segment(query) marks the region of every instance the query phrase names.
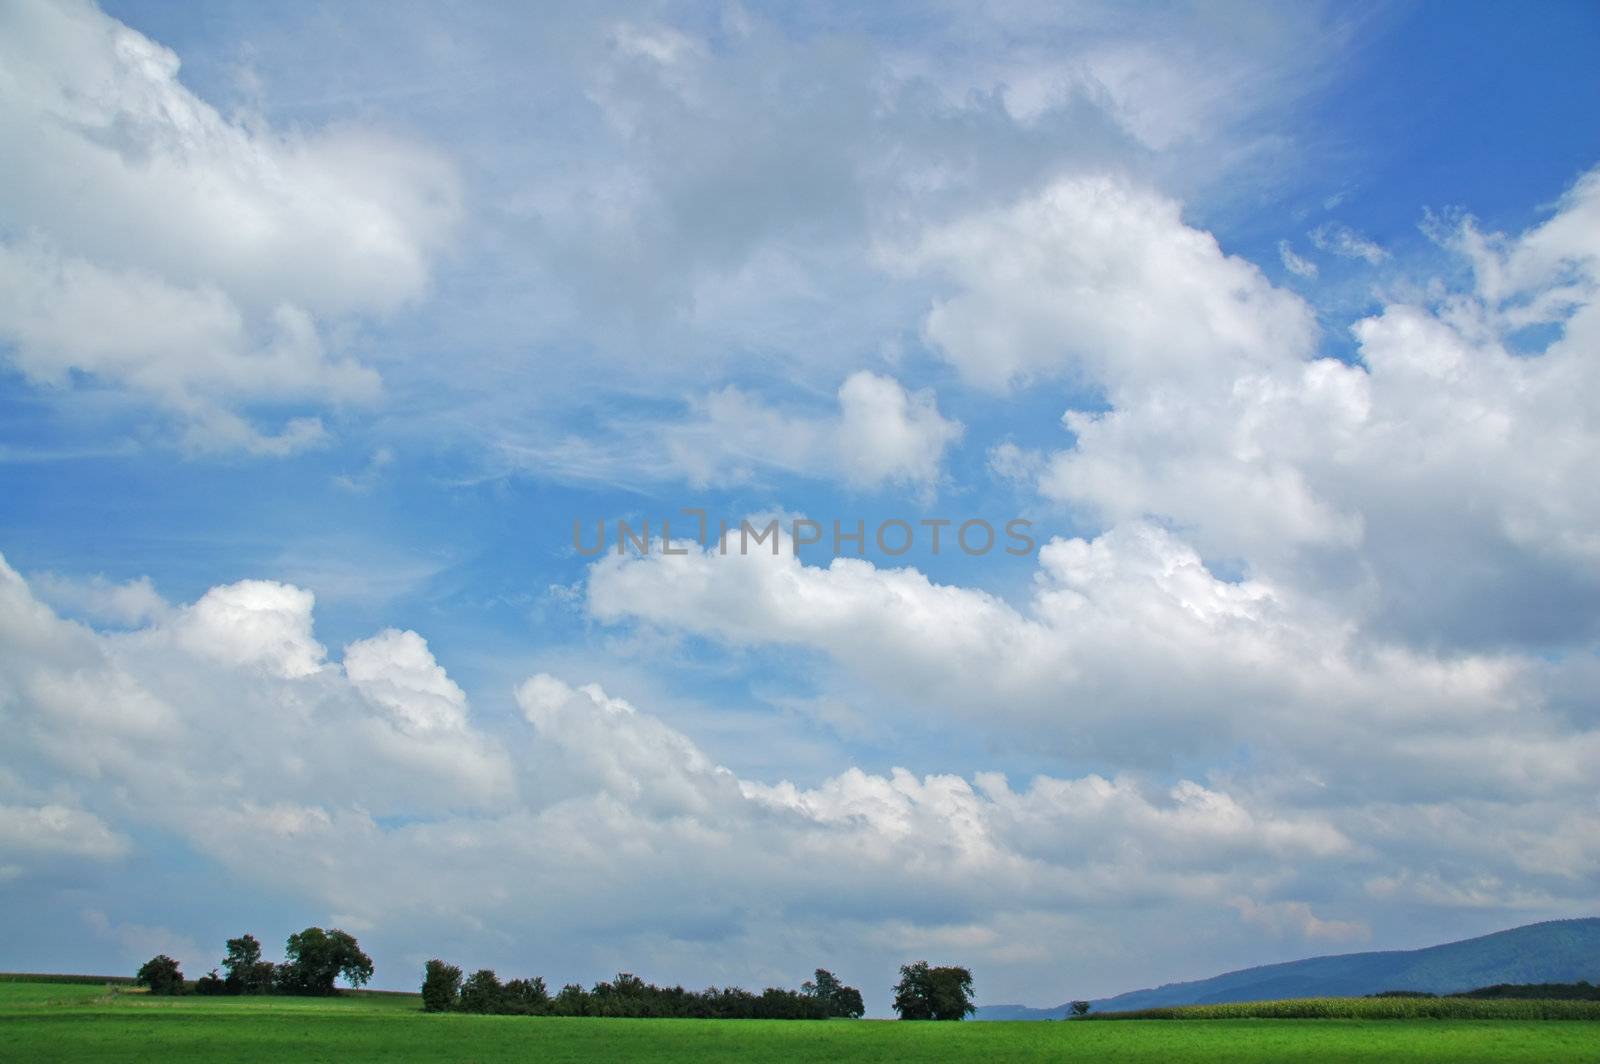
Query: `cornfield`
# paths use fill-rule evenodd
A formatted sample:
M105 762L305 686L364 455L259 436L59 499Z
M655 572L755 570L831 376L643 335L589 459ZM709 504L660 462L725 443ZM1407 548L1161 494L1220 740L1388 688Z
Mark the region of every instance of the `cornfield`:
M1092 1013L1082 1018L1091 1020L1144 1019L1387 1019L1579 1020L1600 1021L1600 1001L1535 999L1494 999L1385 997L1381 998L1313 998L1153 1008L1121 1012Z

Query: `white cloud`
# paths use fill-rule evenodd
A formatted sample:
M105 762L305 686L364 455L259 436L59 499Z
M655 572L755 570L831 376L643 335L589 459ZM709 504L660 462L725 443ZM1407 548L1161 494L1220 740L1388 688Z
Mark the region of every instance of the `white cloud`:
M1366 635L1327 603L1265 580L1222 581L1175 535L1150 526L1126 524L1093 540L1053 540L1041 550L1031 599L1022 610L981 590L933 583L914 569L882 570L863 560L841 557L825 567L804 565L790 554L721 555L695 550L683 556L609 557L591 567L588 608L601 621L637 620L742 646L796 646L820 652L875 689L880 703L917 716L931 706L1000 735L1025 736L1032 747L1094 752L1122 763L1167 764L1176 747L1191 756L1220 755L1241 745L1266 746L1288 763L1315 764L1317 776L1339 773L1342 787L1364 787L1377 794L1403 783L1392 775L1404 750L1409 783L1425 775L1437 785L1524 795L1574 784L1600 749L1600 737L1588 733L1574 743L1559 715L1540 704L1532 662L1506 655L1422 653ZM1495 743L1543 765L1543 778L1530 778L1513 757L1473 760ZM1377 729L1389 736L1389 750L1373 752L1364 738Z
M884 482L905 481L927 485L938 478L945 448L962 437L963 426L941 416L931 391L911 394L893 379L863 371L851 375L839 389L840 421L834 440L848 483L871 487Z
M988 467L991 473L1002 480L1019 486L1036 484L1044 464L1044 457L1038 450L1023 448L1009 440L993 446L988 453Z
M1218 366L1242 363L1264 369L1305 357L1315 341L1314 317L1301 301L1272 287L1252 264L1224 254L1210 235L1184 226L1177 203L1113 177L1061 179L1035 197L932 229L908 249L885 249L885 262L899 269L928 272L951 281L956 292L936 300L924 323L927 338L974 383L996 389L1033 378L1062 378L1106 386L1114 403L1130 395L1193 387L1213 377Z
M415 147L351 129L312 135L276 133L252 118L227 119L179 82L177 55L82 2L9 4L0 27L0 54L8 73L0 83L0 149L10 158L0 223L9 234L0 249L0 330L14 347L13 361L26 378L43 385L68 387L75 372L128 391L176 416L188 446L282 455L315 443L324 431L315 418L293 418L277 433L262 432L240 412L252 402L341 403L371 401L379 390L376 371L327 348L317 319L388 311L424 292L430 256L441 245L457 212L453 175L442 161Z
M1341 705L1336 730L1381 730L1398 760L1338 787L1295 785L1283 766L1201 780L1140 773L1039 776L1017 786L1000 773L934 774L849 768L810 784L750 780L716 764L690 737L601 688L536 674L515 692L523 717L487 731L417 634L390 630L346 648L343 670L326 666L311 643L310 595L259 581L214 589L174 618L131 633L103 634L54 617L11 570L0 568L0 722L16 740L0 756L0 777L12 791L85 785L89 807L33 801L0 805L0 841L12 879L69 853L103 859L131 852L123 830L152 824L270 894L336 913L377 952L390 984L443 941L464 961L526 967L528 956L564 958L547 978L594 978L625 963L653 977L712 982L792 981L826 960L861 981L912 956L949 950L985 972L986 992L1012 995L1074 956L1106 948L1086 926L1129 920L1130 908L1166 915L1133 921L1119 940L1153 946L1180 924L1227 936L1240 911L1268 931L1318 937L1353 934L1361 899L1452 875L1463 858L1497 881L1481 888L1489 906L1511 898L1545 912L1570 907L1593 873L1593 813L1578 813L1571 796L1591 779L1598 745L1566 736L1574 771L1553 775L1549 751L1535 751L1546 776L1441 813L1415 796L1381 802L1374 778L1405 766L1404 786L1437 796L1455 785L1427 768L1433 749L1417 741L1443 719L1407 702L1406 676L1437 695L1450 670L1408 659L1381 677L1385 699L1358 721ZM1109 544L1057 543L1045 555L1050 579L1033 622L980 602L966 636L1035 627L1051 640L1078 614L1077 641L1043 647L1064 661L1070 683L1118 644L1157 643L1186 686L1185 637L1213 656L1234 644L1232 669L1271 672L1272 639L1252 630L1274 614L1267 588L1220 585L1156 533L1120 561ZM773 579L729 590L760 601L729 625L770 610L817 635L831 626L890 661L906 651L872 631L892 611L933 645L919 661L946 704L990 677L990 709L1008 705L1003 672L984 651L942 637L936 617L972 614L975 594L860 565L801 572L763 555ZM1321 766L1351 767L1308 713L1294 717ZM1340 667L1297 645L1304 689L1342 681ZM1124 990L1133 969L1113 959L1093 992ZM1493 677L1459 678L1454 713L1459 714ZM1168 602L1132 591L1152 559ZM105 934L148 945L155 937L103 920ZM1513 720L1525 744L1538 740L1537 717ZM678 600L688 610L706 605L709 587ZM184 865L187 889L213 873ZM603 572L644 576L644 561ZM1096 646L1082 644L1100 626L1113 627Z
M1244 896L1239 896L1230 901L1244 922L1265 928L1271 933L1281 936L1287 933L1293 933L1307 940L1325 940L1337 942L1366 941L1371 938L1371 928L1361 921L1326 920L1317 916L1309 904L1301 901L1284 901L1262 904Z
M1312 309L1294 294L1272 288L1251 265L1222 256L1211 236L1184 226L1175 203L1115 182L1066 182L1010 208L934 229L907 262L957 282L926 316L926 333L964 371L991 385L1029 376L1057 376L1105 400L1105 408L1064 414L1073 443L1050 458L1039 478L1041 493L1108 527L1152 519L1171 525L1203 554L1338 602L1355 623L1428 645L1528 645L1562 629L1578 640L1600 627L1593 603L1600 584L1597 495L1571 489L1588 478L1588 457L1600 450L1587 410L1597 403L1600 375L1584 352L1600 341L1594 214L1600 186L1591 174L1579 180L1547 222L1519 236L1480 233L1471 220L1433 225L1440 242L1469 256L1478 277L1476 291L1452 293L1440 284L1427 302L1394 302L1354 327L1360 363L1317 357ZM1555 337L1535 358L1513 348L1519 329L1556 325ZM1554 614L1504 606L1528 598L1532 587Z
M261 667L274 674L288 678L306 677L322 669L325 650L312 636L313 593L292 586L269 581L249 580L210 589L200 600L182 611L170 629L176 641L193 653L233 665Z
M34 807L0 804L0 862L11 862L20 859L63 856L105 860L123 856L131 850L128 839L112 830L98 817L83 810L52 804Z
M1297 276L1308 279L1315 279L1319 272L1316 263L1297 254L1287 240L1280 240L1278 247L1280 258L1284 268Z
M415 632L388 629L373 638L355 642L344 648L343 663L345 673L359 691L374 702L394 713L402 728L420 734L441 730L464 730L467 725L467 702L465 694L435 661L425 640Z
M1306 235L1318 249L1347 258L1358 258L1373 266L1379 265L1388 259L1389 253L1382 247L1343 223L1329 222L1318 226Z
M833 480L861 490L900 486L931 494L942 475L945 453L964 436L964 425L941 414L932 390L909 391L893 378L863 370L848 376L836 392L837 414L821 414L770 404L733 385L692 400L685 418L669 421L634 419L606 440L571 438L553 446L505 445L506 458L518 467L571 478L617 482L683 480L697 487L737 485L780 473Z
M692 944L707 917L728 928L716 937L757 935L777 910L799 938L778 950L788 963L813 954L841 917L870 928L892 918L900 940L938 939L948 924L1077 904L1109 904L1135 882L1145 894L1222 906L1221 886L1196 886L1196 874L1236 883L1234 869L1285 859L1338 860L1352 844L1316 817L1268 812L1198 782L1153 787L1133 778L1036 779L1018 791L997 774L963 777L846 771L811 788L744 780L711 761L690 738L599 688L535 675L516 692L529 729L487 736L471 721L464 699L415 634L389 631L347 648L343 670L276 667L307 655L309 597L259 581L213 589L179 619L130 634L104 635L52 617L13 572L0 568L0 711L15 742L0 759L0 768L26 784L92 783L96 810L0 805L0 834L7 863L25 870L47 850L107 858L129 852L110 822L159 826L253 883L321 904L388 939L412 941L419 929L483 921L518 941L571 929L568 953L595 950L594 929L610 928L604 948L629 940L639 882L651 883L651 933ZM907 912L902 889L908 868L937 884ZM142 718L132 711L134 697L161 707ZM749 964L734 945L718 964ZM538 921L530 921L526 898L539 897Z
M122 583L116 583L99 574L85 579L72 578L49 572L31 574L29 580L36 594L59 610L83 615L93 620L131 627L166 616L170 607L156 590L149 577L144 576Z

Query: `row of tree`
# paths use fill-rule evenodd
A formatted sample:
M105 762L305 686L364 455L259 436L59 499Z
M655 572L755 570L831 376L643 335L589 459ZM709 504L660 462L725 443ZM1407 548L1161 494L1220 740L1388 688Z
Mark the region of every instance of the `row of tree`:
M483 968L464 978L460 968L435 958L427 962L421 989L424 1011L639 1018L792 1019L861 1018L865 1007L859 989L845 985L827 969L821 969L797 991L768 987L760 995L735 986L692 991L681 986L659 987L629 973L620 973L614 980L597 982L590 988L568 983L552 996L541 977L501 982L495 971ZM973 1012L971 971L960 967L935 967L921 961L900 967L901 979L894 988L894 1008L903 1020L961 1020Z
M734 986L693 991L680 986L659 987L627 972L588 988L568 983L552 996L541 977L501 982L495 972L484 968L464 978L461 968L436 959L426 963L422 987L423 1009L433 1012L452 1011L478 1013L635 1018L798 1019L857 1018L865 1011L859 990L842 985L829 971L817 969L815 981L807 981L799 991L771 987L758 994Z
M308 996L326 996L335 993L335 980L342 975L353 988L366 984L373 975L373 963L352 936L341 930L309 927L288 937L282 964L263 960L261 943L250 933L226 941L226 954L220 966L226 975L219 975L216 968L194 982L193 992L204 995L282 994ZM184 992L187 986L177 961L163 953L146 962L139 970L135 980L155 994L176 994Z
M659 987L627 972L587 988L574 983L551 995L542 977L501 982L494 970L482 969L465 978L460 968L435 958L426 963L421 993L424 1011L566 1016L737 1019L810 1019L859 1018L865 1013L862 995L823 968L797 990L770 987L758 994L733 986L692 991L681 986ZM335 981L342 976L353 988L365 985L373 975L373 963L352 936L341 930L309 927L288 937L282 963L263 960L261 942L250 934L227 940L222 964L194 982L192 992L205 995L281 994L323 996L335 993ZM973 1012L971 971L960 967L935 967L921 961L901 967L893 1006L903 1020L960 1020ZM177 961L163 953L141 966L135 980L157 994L182 994L187 986Z

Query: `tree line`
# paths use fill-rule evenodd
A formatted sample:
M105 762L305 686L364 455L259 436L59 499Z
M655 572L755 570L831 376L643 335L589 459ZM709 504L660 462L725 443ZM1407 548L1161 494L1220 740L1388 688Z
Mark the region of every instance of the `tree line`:
M733 986L693 991L680 986L661 987L625 972L587 988L571 982L552 995L541 977L502 982L493 970L481 969L464 978L460 967L435 959L426 963L421 991L424 1011L585 1017L739 1019L802 1019L859 1018L865 1010L859 990L843 985L831 972L820 968L798 991L770 986L759 994Z
M437 958L427 961L420 993L425 1012L592 1017L740 1019L809 1019L860 1018L865 1012L861 993L821 967L797 990L769 987L758 993L734 986L689 990L680 985L661 987L626 972L587 987L571 982L552 994L540 976L502 981L492 969L481 969L465 977L462 969ZM221 964L191 984L187 984L176 960L162 953L141 966L134 980L156 994L243 995L277 994L319 996L336 994L335 981L342 976L353 988L365 985L373 977L373 963L354 937L341 930L309 927L288 937L281 964L263 959L261 942L249 933L227 940ZM936 967L920 961L902 966L893 1001L896 1012L905 1020L961 1020L973 1012L971 971L961 967Z
M501 982L495 971L483 968L465 977L461 968L436 958L426 963L421 991L424 1011L587 1017L736 1019L805 1019L860 1018L865 1012L860 990L843 984L832 972L819 968L797 991L769 986L759 994L734 986L693 991L680 986L660 987L625 972L587 988L571 982L552 995L541 977ZM901 967L894 993L894 1008L903 1020L961 1020L974 1011L972 999L973 981L970 971L960 967L935 967L921 961Z
M279 963L263 960L261 942L249 933L227 940L220 967L226 974L220 976L216 967L193 983L192 992L202 995L241 995L280 994L306 996L327 996L336 993L335 980L342 975L353 988L363 986L371 979L374 970L371 958L361 950L355 938L343 930L309 927L287 937L284 962ZM162 953L146 962L137 973L135 981L155 994L180 994L189 988L176 960Z

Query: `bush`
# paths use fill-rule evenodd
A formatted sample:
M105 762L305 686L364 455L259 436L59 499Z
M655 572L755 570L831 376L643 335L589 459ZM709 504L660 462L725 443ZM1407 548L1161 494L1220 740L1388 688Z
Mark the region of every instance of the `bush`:
M167 955L161 954L149 960L138 970L135 979L138 984L148 987L152 994L171 995L180 994L184 988L184 979L177 961Z

